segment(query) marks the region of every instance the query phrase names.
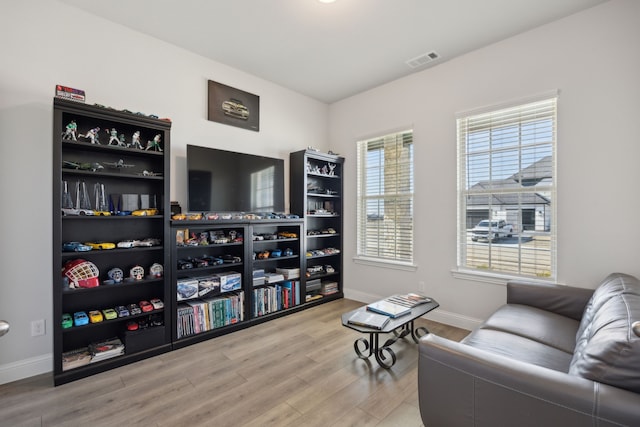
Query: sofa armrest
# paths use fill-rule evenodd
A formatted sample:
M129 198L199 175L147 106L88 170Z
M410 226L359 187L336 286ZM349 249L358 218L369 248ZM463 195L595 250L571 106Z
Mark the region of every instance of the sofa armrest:
M569 374L522 362L433 335L428 334L420 339L418 373L419 401L423 424L427 426L470 426L479 427L561 425L565 426L604 425L616 424L632 425L640 419L640 395Z
M590 289L560 285L544 284L534 283L519 281L509 281L507 284L507 304L519 304L531 306L559 314L580 321L586 306L594 291Z

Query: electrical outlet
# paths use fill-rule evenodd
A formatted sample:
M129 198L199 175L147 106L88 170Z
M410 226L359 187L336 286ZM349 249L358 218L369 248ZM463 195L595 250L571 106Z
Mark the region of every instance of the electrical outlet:
M32 337L45 335L45 320L43 319L38 319L40 320L35 320L31 321L31 335Z

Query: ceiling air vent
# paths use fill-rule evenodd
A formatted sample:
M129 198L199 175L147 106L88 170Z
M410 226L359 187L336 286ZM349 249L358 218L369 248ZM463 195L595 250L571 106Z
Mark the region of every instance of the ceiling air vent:
M412 68L416 68L421 67L432 61L440 57L436 52L432 51L431 52L425 53L413 58L406 61L407 65Z

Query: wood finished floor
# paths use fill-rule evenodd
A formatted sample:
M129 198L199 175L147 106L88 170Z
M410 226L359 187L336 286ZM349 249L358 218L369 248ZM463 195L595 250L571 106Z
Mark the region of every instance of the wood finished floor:
M403 426L422 426L418 405L417 376L417 347L411 339L399 341L392 346L399 359L389 371L379 367L374 360L363 360L356 357L352 343L362 335L341 325L340 315L363 304L351 300L341 299L227 335L57 387L53 387L51 374L45 374L0 386L0 426L7 426L227 426ZM468 331L418 318L415 326L425 326L433 333L456 340L463 338Z

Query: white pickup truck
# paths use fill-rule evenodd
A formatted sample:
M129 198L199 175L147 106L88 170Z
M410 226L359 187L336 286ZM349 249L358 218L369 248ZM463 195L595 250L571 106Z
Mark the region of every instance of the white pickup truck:
M494 242L503 237L512 237L513 233L513 227L511 224L507 224L505 220L481 220L471 231L471 237L472 241L485 240Z

